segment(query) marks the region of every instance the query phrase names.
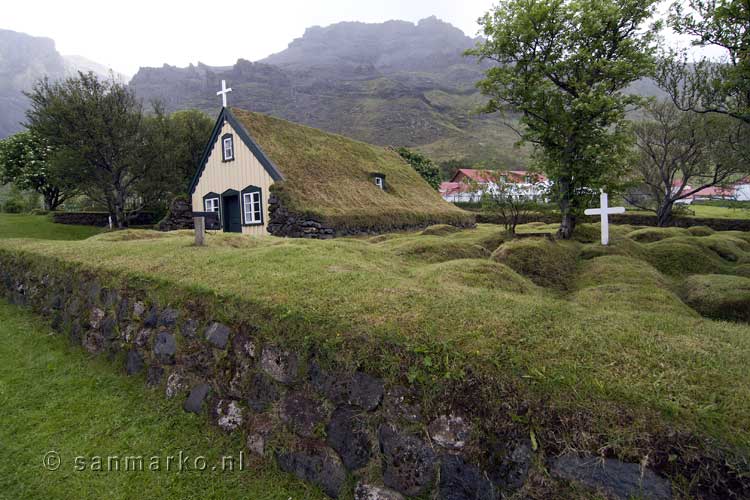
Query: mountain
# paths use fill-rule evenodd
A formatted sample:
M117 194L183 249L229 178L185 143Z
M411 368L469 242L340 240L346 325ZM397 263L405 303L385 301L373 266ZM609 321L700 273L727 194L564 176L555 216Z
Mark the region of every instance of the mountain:
M6 137L21 130L28 102L22 91L29 91L36 81L45 76L51 79L63 78L80 70L87 71L91 70L97 73L108 74L107 70L99 71L103 66L78 56L64 57L57 52L54 40L43 37L37 37L9 30L0 30L0 138Z
M92 72L102 78L109 79L112 75L118 81L127 83L130 78L126 75L117 72L103 64L91 60L82 56L76 55L64 55L63 57L65 64L66 74L72 76L76 76L79 71L85 73Z
M0 30L0 110L0 139L20 130L28 102L22 91L30 89L37 80L45 75L55 78L65 76L65 61L55 49L54 41L48 38L36 37L8 30Z
M477 61L462 55L477 42L449 24L432 17L415 24L402 21L391 21L379 24L344 22L325 27L310 28L283 51L258 62L239 60L233 66L214 67L199 63L183 69L167 65L160 68L141 68L131 81L136 93L145 100L160 99L169 110L195 107L216 115L220 102L215 94L223 78L234 90L228 97L233 106L269 114L376 144L417 147L437 160L455 159L511 166L521 165L523 155L512 146L517 137L494 116L480 116L473 113L485 100L474 87L484 71Z

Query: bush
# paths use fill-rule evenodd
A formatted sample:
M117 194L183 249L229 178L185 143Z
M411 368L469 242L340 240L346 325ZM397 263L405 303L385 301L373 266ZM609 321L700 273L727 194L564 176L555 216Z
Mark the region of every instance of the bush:
M6 200L2 207L3 212L11 214L19 214L25 211L26 205L23 200L14 197Z
M627 236L633 240L642 243L649 243L680 236L689 236L690 233L684 228L671 227L667 228L650 227L636 230L629 233Z
M562 289L569 288L572 276L575 271L579 245L575 242L552 241L547 239L527 238L508 242L498 248L492 255L493 260L508 266L517 272L527 277L540 286Z
M686 279L683 284L683 294L685 302L701 314L710 318L734 321L750 321L750 278L738 276L720 275L694 275Z

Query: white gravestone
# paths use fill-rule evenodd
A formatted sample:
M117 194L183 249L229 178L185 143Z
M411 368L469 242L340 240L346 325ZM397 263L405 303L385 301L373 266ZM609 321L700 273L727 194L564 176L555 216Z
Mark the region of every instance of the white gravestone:
M611 214L621 214L626 212L625 207L608 207L608 194L601 190L600 199L600 209L588 209L584 211L585 215L601 215L601 244L607 246L609 242L609 223L608 216Z
M222 99L223 107L226 108L227 106L227 94L232 91L232 89L226 87L226 83L223 79L221 83L222 85L222 90L217 92L216 95L221 95Z

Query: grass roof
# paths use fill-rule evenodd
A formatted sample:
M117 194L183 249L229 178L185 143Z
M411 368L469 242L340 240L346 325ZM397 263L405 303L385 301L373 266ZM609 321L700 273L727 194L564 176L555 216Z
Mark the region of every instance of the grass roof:
M446 202L394 151L265 115L234 108L232 112L273 163L279 168L285 179L275 184L273 189L282 198L289 209L298 213L317 216L335 227L396 227L437 223L464 225L474 222L472 215ZM376 173L385 175L385 191L380 190L374 183L371 176Z

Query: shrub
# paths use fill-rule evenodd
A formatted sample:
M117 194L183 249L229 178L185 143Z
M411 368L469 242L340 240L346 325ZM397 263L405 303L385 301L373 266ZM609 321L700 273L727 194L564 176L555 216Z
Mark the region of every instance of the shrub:
M715 253L690 239L682 239L678 241L669 239L644 245L646 259L662 273L673 275L706 274L721 272L725 270L725 266Z
M447 285L454 284L475 288L483 288L524 294L533 293L539 290L530 280L520 275L505 265L484 259L468 259L466 260L457 260L426 266L422 272L422 277L436 280Z
M2 207L4 213L17 214L24 212L26 208L26 205L23 200L14 197L6 200Z
M507 265L517 272L527 277L537 284L541 286L565 289L569 287L572 276L575 271L576 263L579 247L576 242L566 242L535 238L527 238L508 242L498 248L492 255L493 260Z
M458 227L446 224L436 224L428 227L419 234L424 235L442 236L462 231Z
M750 278L738 276L720 275L695 275L687 278L683 284L683 294L685 302L701 314L710 318L737 321L750 321Z
M702 236L710 236L716 232L708 226L694 226L686 229L692 236L704 237Z
M669 238L680 236L688 236L689 232L683 228L672 227L666 228L651 227L640 229L630 232L627 236L635 241L643 243L647 243L659 241Z

